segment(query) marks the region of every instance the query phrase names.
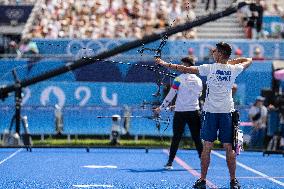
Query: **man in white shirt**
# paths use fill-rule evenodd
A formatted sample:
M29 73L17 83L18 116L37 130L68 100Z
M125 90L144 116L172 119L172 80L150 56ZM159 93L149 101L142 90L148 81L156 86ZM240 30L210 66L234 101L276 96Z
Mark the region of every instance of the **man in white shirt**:
M212 64L206 64L199 66L194 66L188 67L181 65L170 64L163 61L159 58L156 58L156 63L169 68L186 73L192 73L207 77L207 84L206 97L203 109L203 113L201 133L201 137L204 141L203 146L203 151L201 157L201 178L196 181L193 188L197 188L206 189L206 177L210 161L210 155L213 143L217 138L217 134L219 130L218 138L222 142L226 152L226 158L230 176L230 189L239 189L240 185L235 176L236 164L236 155L232 147L233 137L232 117L232 113L234 110L234 104L232 96L232 87L238 75L245 69L250 66L252 62L252 58L239 58L229 61L232 50L230 45L224 42L216 43L216 48L212 49L213 57L216 63Z
M253 124L253 131L251 135L251 139L250 146L253 147L258 147L262 148L265 135L266 126L267 118L267 108L263 105L265 98L261 96L258 96L256 99L255 103L251 107L249 110L249 114L250 120Z
M202 83L201 79L194 74L185 73L180 75L176 77L169 92L160 107L153 110L157 113L160 113L160 111L167 108L176 96L175 107L175 111L173 121L173 136L171 144L169 158L167 164L165 165L165 169L173 169L172 164L176 154L181 139L184 131L185 125L188 124L191 134L193 140L200 158L203 149L202 144L200 137L200 130L201 126L200 115L199 98L202 91ZM194 59L191 57L188 57L181 59L182 65L189 67L195 65Z

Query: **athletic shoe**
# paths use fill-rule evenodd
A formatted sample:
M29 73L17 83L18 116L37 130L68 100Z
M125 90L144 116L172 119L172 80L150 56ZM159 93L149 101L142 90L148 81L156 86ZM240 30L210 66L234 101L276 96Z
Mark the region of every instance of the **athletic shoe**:
M237 179L235 178L234 180L233 178L230 182L230 189L240 189L241 187Z
M198 179L193 186L193 188L200 189L206 189L206 181L204 180Z
M169 162L163 167L167 170L172 170L173 168L172 164L173 163Z

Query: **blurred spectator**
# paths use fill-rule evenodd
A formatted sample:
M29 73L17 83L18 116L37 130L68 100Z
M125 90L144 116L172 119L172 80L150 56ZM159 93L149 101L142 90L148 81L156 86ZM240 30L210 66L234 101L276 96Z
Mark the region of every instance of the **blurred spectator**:
M194 54L194 49L193 48L189 48L188 51L188 56L194 60L196 63L198 60L198 59Z
M283 142L284 138L284 117L283 113L280 113L280 130L279 128L281 135L282 139L281 140L283 141L281 146L280 144L281 150L284 150L284 140Z
M122 120L123 118L122 123L123 127L122 128L122 134L128 136L126 137L130 136L129 130L131 125L130 126L131 122L131 113L132 115L131 108L129 106L125 105L123 105L123 116Z
M129 5L127 1L128 0L122 0L122 4L120 8L120 11L122 11L127 15L129 15L129 9L128 5Z
M169 12L168 21L169 22L173 22L173 20L177 21L178 23L181 18L182 12L181 13L181 8L178 6L177 1L178 0L171 0L172 6Z
M110 13L112 14L115 14L115 10L113 8L113 0L108 0L108 5L109 3L108 9L105 11Z
M21 52L19 51L18 44L14 41L13 40L9 42L9 45L7 53L10 54L12 54L16 56L16 57L20 57L21 56Z
M120 141L121 129L121 116L116 114L114 115L112 115L112 126L111 130L110 139L111 140L110 143L112 145L118 145L120 144L119 139Z
M249 8L249 6L245 6L243 7L237 11L237 16L241 25L241 26L246 27L247 25L247 23L250 16L251 18L251 12Z
M192 21L196 19L196 16L194 11L193 10L193 4L188 2L186 2L188 3L184 5L186 5L183 10L183 19L186 19L188 21ZM192 28L192 29L182 32L183 37L187 39L195 39L196 37L196 30L197 32L196 28Z
M241 49L239 48L238 47L235 51L235 58L238 58L243 56L243 53Z
M274 105L271 104L267 107L268 111L268 118L269 116L267 127L267 135L264 143L266 147L266 150L270 151L274 151L283 150L284 140L282 131L283 131L282 125L283 123L283 119L281 111L278 107L277 109ZM282 145L281 143L282 140Z
M168 12L169 12L167 7L167 3L163 0L159 2L159 8L156 14L157 21L156 22L154 27L158 30L156 31L159 32L164 28L165 28L169 26L168 19Z
M183 14L184 10L183 10L184 8L180 2L179 0L171 0L172 7L169 10L168 23L169 23L171 27L175 26L179 24L182 24L180 23L188 18ZM170 35L170 39L184 39L182 33L178 33L171 36Z
M39 55L39 51L36 43L32 41L30 37L25 37L27 38L23 38L19 48L20 54L21 52L21 57L28 57L29 59L27 63L27 68L29 72L32 68L32 66L41 58L37 55Z
M209 9L209 5L211 0L207 0L206 3L206 5L205 10L208 11ZM214 11L216 11L217 7L217 0L213 0L214 4Z
M57 104L56 103L54 111L55 121L55 127L56 135L62 135L63 133L63 116L62 107L61 107Z
M273 6L275 13L280 16L284 19L284 11L283 7L281 7L276 3L274 3Z
M134 0L133 4L132 9L131 9L129 14L132 19L136 19L140 18L141 14L140 15L140 10L142 10L142 5L141 5L139 0Z
M194 7L192 3L186 2L185 1L184 7L182 7L183 20L184 19L186 19L188 21L193 21L196 17L196 15L194 11Z
M257 46L254 50L254 56L251 58L254 60L265 60L265 58L264 58L260 48L258 47Z
M35 0L0 0L0 5L13 5L28 4L33 4L37 1Z
M25 38L23 39L21 44L20 45L19 50L22 55L32 55L39 54L39 51L37 46L35 42L31 41L31 39L27 37L28 38Z
M242 7L238 12L237 16L241 25L245 28L245 33L247 38L259 39L259 38L263 37L262 34L262 26L264 10L268 8L265 7L267 7L264 1L258 0L256 0L256 2L247 6Z
M103 38L130 37L139 38L146 34L157 32L172 24L175 19L175 25L185 21L188 19L192 20L195 19L195 14L193 10L195 6L196 0L191 0L191 1L185 11L186 15L181 15L185 0L163 0L159 1L137 0L132 1L128 0L110 0L106 1L98 0L86 0L82 1L68 0L64 1L54 0L45 0L45 3L41 4L41 9L36 13L33 25L28 33L32 33L32 37L59 38L93 38L91 39ZM181 33L173 36L177 38L196 38L196 33L193 29L183 35Z
M284 11L283 6L282 8L279 4L279 2L274 2L276 1L272 2L272 5L270 6L269 7L266 11L265 9L265 14L268 15L280 16L280 17L284 18Z
M50 24L49 24L46 32L45 37L48 38L54 39L58 37L58 31L55 30L57 30L54 25Z
M256 99L255 103L251 107L249 110L249 118L253 125L253 130L251 134L251 139L250 146L254 148L254 147L261 148L263 147L264 138L266 134L266 130L267 114L267 108L263 105L265 98L261 96L258 96Z
M252 12L252 16L254 20L255 18L255 23L253 27L252 34L252 38L257 39L259 39L261 36L262 27L263 17L263 12L264 10L260 0L256 0L256 3L251 5L250 4L250 9Z

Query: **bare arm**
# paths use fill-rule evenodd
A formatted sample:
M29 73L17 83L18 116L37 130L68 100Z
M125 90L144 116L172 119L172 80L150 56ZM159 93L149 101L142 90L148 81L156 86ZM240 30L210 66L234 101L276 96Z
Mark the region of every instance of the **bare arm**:
M248 61L248 58L242 57L240 57L235 59L229 60L228 59L228 64L229 64L233 65L242 63Z
M176 90L171 87L170 91L169 92L163 101L163 102L160 107L162 109L164 109L168 107L168 106L172 101L176 95L177 94L177 90Z
M160 106L154 109L154 113L155 112L159 114L160 113L162 109L166 109L172 101L175 96L176 96L177 92L177 90L176 90L171 87L170 91L169 92L165 98Z
M252 58L246 58L243 57L239 58L227 61L229 62L227 63L233 65L237 64L241 64L244 68L245 69L250 66L252 62Z
M252 63L252 58L246 58L248 59L244 62L240 63L244 68L245 69L249 67Z
M189 67L181 65L174 64L168 63L164 61L159 58L156 58L155 60L156 64L158 64L167 68L168 68L179 71L185 73L189 73L198 74L199 72L196 66L191 66Z

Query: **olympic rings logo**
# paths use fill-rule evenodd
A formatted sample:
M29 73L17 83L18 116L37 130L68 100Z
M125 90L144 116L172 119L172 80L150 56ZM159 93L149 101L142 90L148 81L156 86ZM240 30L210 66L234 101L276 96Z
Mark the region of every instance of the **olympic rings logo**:
M37 91L33 90L28 87L24 88L23 92L23 96L22 105L31 104L37 104L38 102L33 97L33 93L40 93L39 100L40 98L40 105L46 106L51 104L55 105L56 104L60 106L60 107L64 107L67 101L68 104L76 104L81 107L92 104L92 100L93 98L97 99L101 99L101 104L106 104L112 106L117 106L118 104L118 94L115 92L110 92L106 86L104 86L100 87L100 90L99 95L101 96L96 96L90 91L92 91L90 87L88 86L76 86L71 93L65 90L63 86L56 86L52 85L46 87L41 90L43 91ZM67 100L69 99L73 99L73 97L77 100L73 101ZM74 96L71 98L70 94Z
M122 42L118 40L93 40L89 41L83 40L85 41L79 40L71 40L68 44L66 48L66 53L73 56L77 59L79 59L83 57L91 57L102 52L109 50L122 44Z
M80 40L77 39L73 40L68 40L66 45L62 44L58 46L64 46L64 51L60 53L70 55L77 59L84 57L91 57L114 48L128 41L128 40L107 39L91 40ZM253 57L254 55L254 49L259 48L262 54L269 58L274 58L278 59L283 57L281 52L284 47L284 43L280 42L250 42L244 41L236 42L228 40L232 47L232 51L235 52L236 49L241 48L244 56ZM214 48L217 41L211 40L213 41L193 41L180 43L175 41L169 41L167 45L168 45L163 52L164 55L173 56L173 57L182 56L186 55L189 47L192 47L196 53L196 57L197 56L201 58L208 56L209 50L212 48ZM137 55L137 50L134 49L124 53L116 55L117 59L118 57L122 58L126 56L130 56ZM58 54L59 52L55 49L51 49L52 54ZM155 43L151 44L148 44L147 47L155 47Z
M24 14L24 10L20 9L7 9L5 12L5 14L8 18L12 20L13 19L17 20L21 18Z

